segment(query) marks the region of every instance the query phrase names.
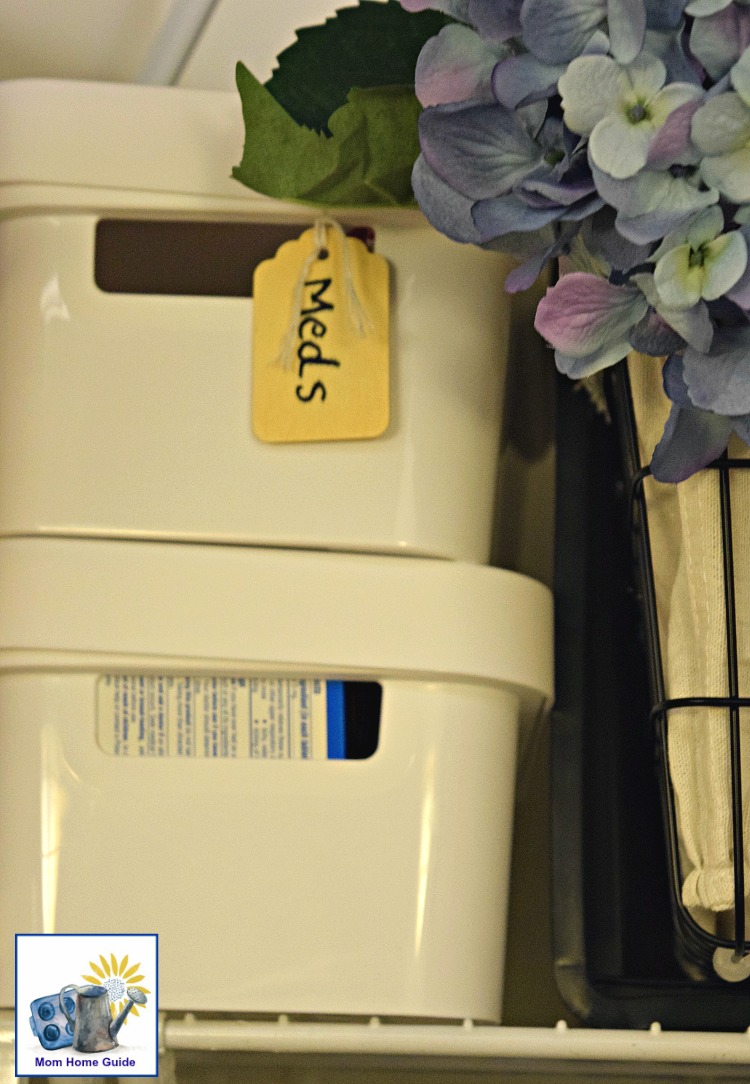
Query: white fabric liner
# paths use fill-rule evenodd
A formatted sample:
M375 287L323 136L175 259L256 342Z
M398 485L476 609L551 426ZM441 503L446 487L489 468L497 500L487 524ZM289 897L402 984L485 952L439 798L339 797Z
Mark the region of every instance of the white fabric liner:
M706 469L677 485L661 484L648 477L645 483L666 694L667 698L728 695L724 590L718 472ZM712 933L730 937L734 903L729 728L729 711L716 708L685 708L669 712L668 759L676 806L683 902L698 923ZM740 695L750 695L750 470L730 473ZM630 358L629 367L642 463L647 464L662 432L670 405L662 389L660 360L636 354ZM744 818L746 914L750 879L748 860L750 831L750 708L740 711ZM728 451L732 457L748 457L750 450L734 437Z

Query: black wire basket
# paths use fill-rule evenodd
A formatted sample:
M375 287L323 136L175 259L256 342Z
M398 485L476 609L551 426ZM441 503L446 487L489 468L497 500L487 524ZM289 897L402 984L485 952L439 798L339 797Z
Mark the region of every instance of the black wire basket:
M734 982L750 975L750 966L743 966L742 961L750 952L745 926L745 887L741 753L740 709L750 707L750 697L740 697L734 550L732 527L732 478L734 472L750 470L750 460L729 458L726 454L706 468L718 473L717 499L719 503L724 614L723 621L726 631L726 696L704 696L699 689L691 696L666 699L646 496L643 481L651 472L640 463L635 416L626 362L607 372L605 382L607 398L619 436L628 498L637 588L642 612L648 657L651 722L654 728L670 871L670 887L678 959L688 974L698 980L715 973ZM698 924L682 903L678 833L674 793L669 774L667 754L670 719L674 712L691 707L717 708L726 713L730 754L734 900L731 937L715 936Z
M715 938L698 926L682 904L676 825L665 754L669 715L680 708L665 701L643 482L627 374L624 364L607 377L608 407L615 424L607 423L586 393L561 376L557 383L557 442L555 596L556 701L551 731L553 966L562 997L577 1016L591 1026L648 1028L653 1022L678 1030L746 1030L750 1025L750 981L726 982L713 969L714 951L741 956L748 950L742 928L736 938ZM721 700L729 716L747 702L732 692ZM717 469L731 475L734 465L727 463ZM740 809L734 822L741 828Z

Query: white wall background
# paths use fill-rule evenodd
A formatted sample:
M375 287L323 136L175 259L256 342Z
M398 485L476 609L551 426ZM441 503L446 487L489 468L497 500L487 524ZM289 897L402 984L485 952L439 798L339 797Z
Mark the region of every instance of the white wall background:
M0 80L22 77L50 77L123 82L135 81L172 7L172 0L0 0ZM262 81L270 76L275 56L294 40L294 28L322 21L339 7L347 6L347 0L219 0L208 20L203 33L178 82L195 88L232 90L236 62L241 59Z

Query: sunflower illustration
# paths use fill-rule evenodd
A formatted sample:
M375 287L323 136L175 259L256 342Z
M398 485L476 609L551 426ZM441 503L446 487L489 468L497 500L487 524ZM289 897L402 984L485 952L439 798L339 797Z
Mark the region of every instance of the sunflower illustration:
M93 974L85 974L81 977L91 984L106 987L108 994L111 1014L114 1019L128 1001L127 989L134 987L145 995L151 994L147 988L139 984L146 978L140 971L141 967L140 963L129 966L129 956L125 955L119 963L114 954L110 954L109 962L101 953L99 957L100 965L90 960L89 965ZM133 1004L131 1011L134 1016L139 1016L139 1005Z

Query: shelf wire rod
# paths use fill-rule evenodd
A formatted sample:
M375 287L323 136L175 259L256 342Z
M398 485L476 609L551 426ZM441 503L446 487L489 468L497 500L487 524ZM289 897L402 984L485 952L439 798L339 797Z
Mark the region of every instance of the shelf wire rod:
M732 801L732 831L734 864L734 959L741 959L745 954L745 890L740 721L740 711L737 703L729 703L731 791ZM724 462L719 469L719 485L725 605L727 672L729 696L736 700L739 695L738 660L731 504L731 490L728 465Z

